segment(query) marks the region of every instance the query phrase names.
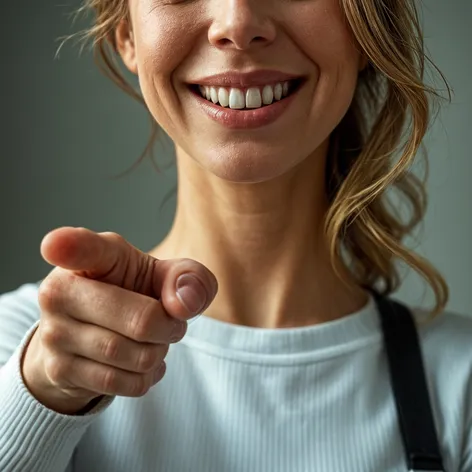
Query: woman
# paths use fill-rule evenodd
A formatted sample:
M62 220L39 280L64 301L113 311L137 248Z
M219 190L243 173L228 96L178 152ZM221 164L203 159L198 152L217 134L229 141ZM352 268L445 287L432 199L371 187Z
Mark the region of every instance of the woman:
M174 140L179 181L177 211L171 232L153 249L145 254L114 233L95 233L84 228L59 228L44 237L40 253L55 268L39 284L27 284L1 297L0 374L0 470L5 472L186 471L363 471L442 470L472 472L471 319L444 311L448 286L432 265L402 245L402 240L424 216L424 187L408 171L429 124L429 100L436 93L422 82L425 55L413 0L305 1L87 0L83 10L95 10L96 20L89 34L110 76L132 95L105 44L110 44L129 71L137 75L144 102L154 121ZM437 297L433 312L409 309L387 298L401 283L394 262L404 261L424 277ZM410 219L403 219L388 199L392 188L412 205Z

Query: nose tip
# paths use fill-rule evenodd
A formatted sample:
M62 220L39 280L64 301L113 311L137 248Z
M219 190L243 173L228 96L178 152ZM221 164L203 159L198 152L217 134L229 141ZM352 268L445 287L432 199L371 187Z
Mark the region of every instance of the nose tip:
M264 47L274 41L276 34L276 29L274 23L269 20L269 11L258 2L251 2L239 0L232 2L222 2L225 4L219 9L219 14L215 17L209 30L209 40L215 47L222 48L233 48L237 50L246 50L252 47Z

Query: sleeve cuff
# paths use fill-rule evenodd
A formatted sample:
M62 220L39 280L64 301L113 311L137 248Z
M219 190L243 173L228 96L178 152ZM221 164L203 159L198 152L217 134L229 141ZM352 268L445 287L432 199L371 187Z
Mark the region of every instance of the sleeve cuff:
M0 368L0 470L45 472L65 470L70 460L74 450L89 425L111 404L115 397L106 396L102 399L89 411L81 415L64 415L49 409L36 400L26 386L22 377L20 364L23 353L38 325L39 320L29 330L18 347L5 365Z

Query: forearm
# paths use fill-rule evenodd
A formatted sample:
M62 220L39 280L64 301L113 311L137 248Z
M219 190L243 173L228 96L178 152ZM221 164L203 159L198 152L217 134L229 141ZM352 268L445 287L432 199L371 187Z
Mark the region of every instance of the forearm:
M113 398L106 398L88 412L82 415L64 415L49 409L36 400L27 388L21 374L20 361L25 347L35 329L36 325L30 329L12 356L5 365L0 368L0 470L11 472L39 472L66 471L74 450L89 425L96 419L98 414L111 402Z

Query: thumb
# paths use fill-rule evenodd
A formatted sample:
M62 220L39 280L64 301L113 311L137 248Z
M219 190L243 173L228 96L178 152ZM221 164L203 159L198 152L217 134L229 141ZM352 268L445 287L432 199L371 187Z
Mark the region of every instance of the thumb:
M159 265L161 273L165 273L165 277L162 282L162 287L159 288L161 295L161 301L167 313L176 318L183 320L188 319L203 312L213 302L218 290L218 283L216 277L202 264L194 260L186 258L176 259L159 260ZM156 279L156 284L160 283Z
M202 264L191 259L179 259L159 260L139 250L117 233L110 232L96 233L86 228L62 227L49 232L43 239L41 245L41 253L44 259L51 264L72 271L77 275L115 285L160 300L169 315L184 320L192 317L207 308L213 300L218 289L216 277Z

